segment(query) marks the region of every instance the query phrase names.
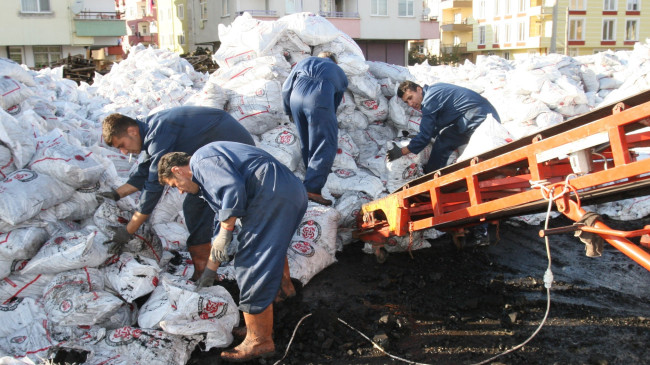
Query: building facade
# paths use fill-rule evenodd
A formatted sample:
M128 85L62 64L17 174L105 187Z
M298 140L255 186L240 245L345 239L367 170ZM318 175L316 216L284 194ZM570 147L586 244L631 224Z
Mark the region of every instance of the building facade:
M0 1L0 21L3 25L4 32L0 32L0 56L12 59L18 63L37 68L45 67L59 61L62 57L81 55L85 58L114 58L121 54L120 37L126 33L125 22L120 13L116 11L116 0L21 0L19 1Z
M138 44L158 46L157 21L157 8L156 1L152 0L119 0L118 11L124 14L126 22L126 34L122 39L122 46L124 53L128 53L129 48Z
M474 2L473 19L473 40L468 45L468 50L476 54L493 54L509 59L541 54L562 53L572 56L586 55L608 50L631 50L635 43L650 36L650 22L641 23L642 15L650 15L650 3L637 0L554 0L478 0Z
M218 28L219 24L229 25L237 16L246 11L259 20L275 20L286 15L299 12L312 12L325 17L338 28L353 38L364 52L367 59L402 65L406 64L409 41L438 38L439 32L438 22L423 16L423 1L419 0L224 0L220 1L204 0L159 0L157 4L158 10L158 30L160 47L165 47L177 51L182 48L183 52L191 51L198 47L206 47L214 51L219 47ZM176 23L172 22L169 15L180 14L179 5L184 9L183 20L176 15ZM182 37L186 44L175 44L172 49L170 40L176 42Z

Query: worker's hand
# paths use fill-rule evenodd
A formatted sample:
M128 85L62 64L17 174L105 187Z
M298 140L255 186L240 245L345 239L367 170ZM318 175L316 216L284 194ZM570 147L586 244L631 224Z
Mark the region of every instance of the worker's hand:
M198 292L201 288L206 287L212 286L216 277L216 271L212 270L207 267L206 267L203 272L201 276L199 277L195 283L196 287L194 292Z
M111 191L105 192L100 192L96 193L96 198L97 200L100 204L104 202L104 200L109 199L115 201L117 201L121 199L120 195L119 194L115 189L111 189Z
M124 246L133 238L132 234L128 233L126 226L111 226L107 229L112 232L112 240L115 244L109 249L109 253L114 254L120 254Z
M388 161L393 161L403 156L402 151L402 150L396 143L392 142L393 146L387 153Z
M212 241L212 245L210 253L210 258L212 261L221 263L229 260L227 252L228 247L232 240L233 235L233 231L228 230L222 227L219 232Z

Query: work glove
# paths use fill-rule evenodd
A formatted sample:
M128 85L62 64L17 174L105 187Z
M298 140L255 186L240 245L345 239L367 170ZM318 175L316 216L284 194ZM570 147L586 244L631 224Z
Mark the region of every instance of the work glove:
M213 286L216 275L216 271L210 269L206 267L203 272L201 276L199 277L195 283L196 287L194 292L198 292L201 288L206 287Z
M132 234L128 233L126 226L111 226L107 228L112 233L112 240L115 244L109 249L109 253L114 254L120 254L122 251L124 246L133 238Z
M388 161L391 162L403 156L402 151L402 150L396 143L392 142L393 146L387 153Z
M221 263L229 260L227 252L228 247L232 240L233 235L233 231L230 231L221 227L216 237L212 240L212 244L210 254L210 258L212 261Z
M117 201L121 199L120 195L119 194L115 189L111 189L111 191L105 192L100 192L96 193L96 197L97 201L101 204L107 199L114 200L112 201Z

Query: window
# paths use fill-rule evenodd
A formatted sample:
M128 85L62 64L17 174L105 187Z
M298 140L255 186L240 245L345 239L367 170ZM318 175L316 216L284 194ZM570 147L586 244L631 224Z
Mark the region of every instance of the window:
M222 16L228 16L230 15L229 6L229 1L227 0L222 0ZM300 0L295 0L298 1Z
M178 37L178 43L181 45L185 45L185 38L184 34L179 34Z
M570 0L569 5L569 10L586 10L586 0ZM629 1L631 0L627 0Z
M511 0L504 0L505 8L505 14L509 14L513 13L510 11L512 10L511 5Z
M60 60L62 51L60 46L33 46L34 62L36 68L46 67Z
M177 15L178 19L183 20L184 18L184 5L182 4L178 4L177 7Z
M517 23L518 31L517 41L521 42L526 40L526 23L524 22L519 22Z
M371 0L371 15L380 16L386 16L387 14L387 0Z
M617 9L617 5L616 0L604 0L603 10L606 11L616 11Z
M503 57L504 59L509 60L510 58L510 52L504 52Z
M638 39L638 20L627 20L626 23L626 27L625 40L628 41L637 41Z
M615 20L613 19L603 19L602 34L602 40L605 41L611 41L615 40Z
M486 15L486 10L485 12L486 7L485 0L479 0L478 12L477 17L478 15L478 19L484 19L486 18L485 13Z
M297 13L302 11L302 0L285 0L285 9L286 13Z
M571 19L569 25L569 40L584 40L584 26L585 20L583 19Z
M454 35L453 45L456 46L460 45L461 44L461 40L460 36L456 35Z
M200 8L200 19L203 20L208 20L208 16L207 1L209 0L200 0L199 6Z
M479 37L478 42L478 44L483 45L485 44L485 35L486 27L484 26L479 26L478 28L479 32L478 37Z
M413 5L414 1L412 0L399 0L398 5L398 16L407 16L412 17L414 13Z
M8 49L8 54L9 58L19 64L23 64L23 56L22 47L14 46L9 46Z
M501 13L501 9L500 4L501 6L501 0L495 0L494 3L494 14L495 16L499 16Z
M578 52L578 48L569 48L569 56L573 57L577 57L579 55ZM595 50L593 54L598 53L601 51L599 50Z
M496 25L493 25L493 43L498 44L500 43L500 27L498 24L494 24Z
M640 9L639 6L639 0L627 0L627 11L637 11Z
M507 23L504 26L504 42L506 43L510 43L511 41L511 24Z
M525 12L526 10L526 0L518 0L518 12Z
M21 0L21 7L22 5L21 11L27 13L51 12L50 1L48 0Z

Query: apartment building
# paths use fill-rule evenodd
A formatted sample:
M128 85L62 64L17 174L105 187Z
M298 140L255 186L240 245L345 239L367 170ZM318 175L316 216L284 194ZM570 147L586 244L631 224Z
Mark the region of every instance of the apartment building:
M128 53L129 48L141 43L146 46L151 45L158 46L157 21L157 8L156 1L152 0L119 0L118 7L118 11L124 14L124 18L126 22L126 34L122 39L122 46L124 53Z
M430 0L427 5L430 9L429 18L436 17L440 24L440 35L438 39L430 40L427 44L427 53L439 56L446 54L457 54L460 59L465 59L474 60L472 53L469 52L467 47L473 40L473 7L472 0Z
M157 12L158 46L180 54L187 53L196 49L196 43L191 34L193 24L192 20L193 14L191 7L192 0L156 0ZM228 1L226 0L220 1L210 1L211 4L217 4Z
M650 35L650 22L641 23L642 15L650 15L650 3L643 4L640 0L559 0L555 2L551 0L476 0L474 4L473 17L473 40L468 45L468 50L477 54L494 54L509 59L526 56L530 54L566 53L571 56L586 55L608 50L618 50L633 49L633 44Z
M10 58L19 63L32 67L39 68L47 66L69 55L82 55L87 58L114 58L121 54L120 37L126 34L125 22L120 13L116 11L116 0L13 0L11 1L0 1L0 22L3 26L3 32L0 32L0 57Z
M439 34L438 22L423 16L423 1L419 0L224 0L220 1L202 0L160 0L156 3L158 7L159 41L161 47L165 47L170 38L175 41L182 36L186 43L182 48L180 44L174 46L185 51L193 50L198 46L215 49L219 46L218 29L219 24L229 25L237 16L246 11L259 20L275 20L286 15L299 12L312 12L325 17L337 27L353 38L359 44L367 59L402 65L406 64L409 41L437 38ZM180 4L185 12L182 23L171 23L164 9L171 9L171 15L180 14Z

